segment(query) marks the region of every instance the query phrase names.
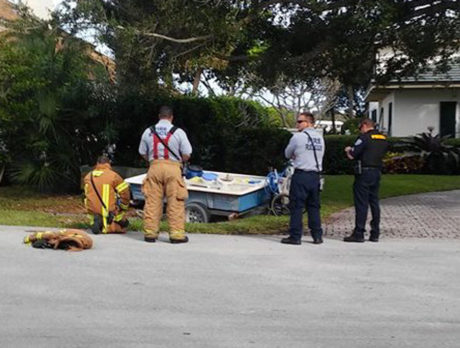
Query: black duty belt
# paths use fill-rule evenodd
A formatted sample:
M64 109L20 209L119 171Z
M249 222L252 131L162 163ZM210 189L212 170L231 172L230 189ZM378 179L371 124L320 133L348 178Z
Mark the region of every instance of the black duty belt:
M314 170L309 170L295 169L295 171L293 172L298 173L312 173L319 174L319 172Z

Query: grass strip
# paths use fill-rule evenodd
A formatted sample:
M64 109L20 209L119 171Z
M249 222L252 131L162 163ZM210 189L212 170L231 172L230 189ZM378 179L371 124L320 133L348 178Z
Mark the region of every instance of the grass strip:
M81 210L81 196L55 196L51 197L27 191L24 197L20 195L17 188L0 188L0 224L7 225L35 226L40 227L60 227L89 228L85 214L59 214L42 211L36 209L48 210L57 207L58 211L67 210L73 212ZM191 233L231 234L273 234L282 232L287 230L289 219L288 215L280 217L265 215L259 215L230 221L203 224L186 224L186 230ZM426 192L460 189L460 176L408 175L384 175L382 179L380 197L382 198ZM352 189L353 175L338 175L336 176L327 176L325 189L322 195L322 208L321 212L323 219L338 211L353 205ZM130 230L142 231L142 219L134 218L129 221L131 222ZM161 222L161 230L166 231L168 227L166 222ZM79 209L74 207L80 203Z

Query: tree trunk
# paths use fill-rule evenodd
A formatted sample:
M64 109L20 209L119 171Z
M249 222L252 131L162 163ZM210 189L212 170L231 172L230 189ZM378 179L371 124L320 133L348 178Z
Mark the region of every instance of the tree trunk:
M353 112L354 100L354 93L353 88L351 85L347 87L348 105L348 114L350 118L353 118L354 116Z
M333 134L337 134L336 129L335 116L335 112L333 107L332 109L330 109L332 125L332 132Z
M282 114L282 123L284 128L287 128L288 126L286 119L286 115L283 113Z
M275 108L280 117L282 123L282 127L286 128L288 127L286 119L286 116L282 109Z
M198 89L201 79L201 77L203 70L204 69L200 68L196 71L194 78L192 92L193 97L198 95Z
M5 167L6 167L5 165L1 165L0 168L0 182L1 184L5 171Z

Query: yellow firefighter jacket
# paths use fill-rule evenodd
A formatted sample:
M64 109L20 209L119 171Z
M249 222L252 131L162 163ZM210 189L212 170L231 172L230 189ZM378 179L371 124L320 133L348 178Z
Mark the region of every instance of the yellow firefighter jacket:
M103 164L97 164L93 171L92 171L84 178L85 188L85 205L89 213L97 214L107 218L109 212L116 214L120 209L124 210L128 209L130 196L129 185L116 172L111 169L111 165L107 163ZM95 190L95 188L98 192L100 197L104 203L107 210L104 207ZM91 184L91 176L95 185Z

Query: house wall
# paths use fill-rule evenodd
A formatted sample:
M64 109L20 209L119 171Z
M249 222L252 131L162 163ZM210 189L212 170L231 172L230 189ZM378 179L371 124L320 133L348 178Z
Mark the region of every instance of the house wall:
M393 118L392 125L393 130L394 128L394 117L395 93L393 92L386 96L383 100L381 104L380 102L380 107L378 113L377 112L378 117L378 121L379 129L385 133L389 133L389 122L390 104L391 102L393 110L392 113L392 120ZM383 106L383 117L381 117L381 109ZM394 135L394 131L392 130L393 131L391 135Z
M4 20L9 21L17 19L19 17L11 4L8 0L0 0L0 20Z
M387 134L389 133L389 126L390 104L392 104L392 130L391 135L394 135L395 123L395 93L391 92L380 102L369 102L369 113L368 117L372 119L373 112L376 111L376 120L377 126L379 130ZM383 107L383 113L381 112Z
M416 90L402 89L394 92L393 115L393 136L407 136L414 135L418 133L426 132L428 127L434 127L434 134L438 134L440 130L440 102L457 102L456 113L456 138L460 137L460 89L430 89Z
M439 133L440 127L440 102L456 102L456 137L460 139L460 89L400 89L389 93L380 103L374 102L369 103L369 118L372 114L373 110L377 110L377 122L379 121L380 113L380 109L383 105L384 111L384 119L383 125L379 125L381 130L388 133L389 111L389 104L393 103L392 124L391 136L412 136L422 132L426 132L428 127L434 127L434 134Z
M43 19L49 19L49 17L50 11L54 10L57 4L61 2L62 1L56 0L22 0L22 3L27 6L30 7L35 15ZM20 2L17 0L14 0L10 2L16 3Z
M368 117L372 119L372 117L374 110L377 114L377 116L376 120L378 120L378 116L379 104L378 102L369 102L369 112L367 116Z

